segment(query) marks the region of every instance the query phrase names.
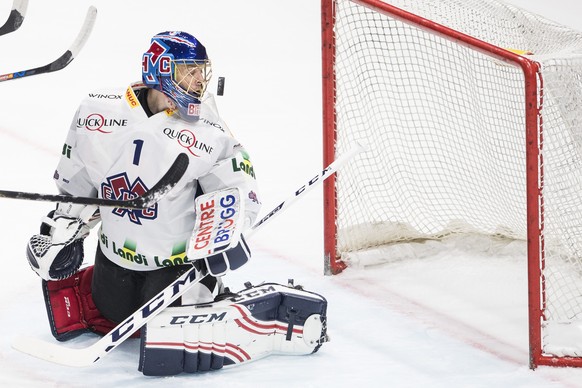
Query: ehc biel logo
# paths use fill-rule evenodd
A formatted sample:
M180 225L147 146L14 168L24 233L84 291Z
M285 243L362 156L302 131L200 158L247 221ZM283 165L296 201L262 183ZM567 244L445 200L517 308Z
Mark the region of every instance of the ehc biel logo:
M141 179L137 178L132 184L125 173L120 173L107 178L105 183L101 183L101 194L103 199L124 200L130 200L144 194L148 189ZM141 219L156 219L158 212L158 205L157 203L146 209L137 209L117 208L113 209L112 213L123 218L126 214L131 222L140 225L142 224Z

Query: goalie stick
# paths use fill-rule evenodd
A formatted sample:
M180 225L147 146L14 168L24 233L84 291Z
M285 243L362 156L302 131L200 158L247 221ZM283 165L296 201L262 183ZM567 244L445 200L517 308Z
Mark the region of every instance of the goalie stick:
M11 11L8 18L4 24L0 28L0 36L16 31L22 24L25 16L28 3L28 0L14 0Z
M261 225L269 221L276 216L286 207L290 206L301 195L306 191L310 190L314 186L336 172L340 166L352 157L361 152L366 148L362 145L356 142L357 145L352 149L333 162L320 173L308 181L306 185L301 186L298 190L296 190L293 196L282 202L263 218L252 227L249 236L255 232Z
M14 349L38 358L65 366L78 367L90 366L102 358L128 338L136 331L152 319L193 286L201 281L206 275L206 270L198 271L194 266L177 279L95 343L85 348L71 348L36 338L28 337L18 337L11 343ZM248 234L247 238L256 232L262 226L301 196L335 173L341 165L356 154L362 151L362 147L358 146L332 163L320 173L314 177L306 184L297 189L290 198L284 201L253 226Z
M64 54L52 62L46 65L26 70L0 75L0 82L23 78L29 76L47 73L57 71L64 68L75 58L86 42L93 28L98 10L92 6L88 9L84 23L75 41Z
M58 202L110 207L127 208L147 208L155 204L175 186L187 170L189 163L189 157L184 153L180 153L169 169L159 181L149 190L144 195L134 198L126 200L108 199L76 196L60 194L56 195L35 193L16 191L0 190L0 198L21 199L28 200Z

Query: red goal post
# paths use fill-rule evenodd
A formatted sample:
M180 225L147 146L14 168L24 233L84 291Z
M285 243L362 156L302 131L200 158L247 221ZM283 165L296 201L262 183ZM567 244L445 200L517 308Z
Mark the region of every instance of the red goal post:
M396 243L441 238L462 233L478 233L498 237L527 240L530 365L582 366L582 297L582 246L582 185L582 58L581 34L497 0L468 0L462 4L451 0L385 0L322 0L323 133L324 165L329 164L355 141L368 143L372 147L324 184L324 246L326 274L337 274L353 263L360 265L370 257L383 256L382 246Z

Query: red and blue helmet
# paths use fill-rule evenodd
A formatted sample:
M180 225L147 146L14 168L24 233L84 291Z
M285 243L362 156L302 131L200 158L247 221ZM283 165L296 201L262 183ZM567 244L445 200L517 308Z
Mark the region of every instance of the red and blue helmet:
M187 33L178 31L168 31L157 34L152 38L150 47L144 54L142 60L142 79L146 86L162 92L175 103L181 117L190 121L197 120L199 116L200 103L211 77L211 65L204 46L193 36Z

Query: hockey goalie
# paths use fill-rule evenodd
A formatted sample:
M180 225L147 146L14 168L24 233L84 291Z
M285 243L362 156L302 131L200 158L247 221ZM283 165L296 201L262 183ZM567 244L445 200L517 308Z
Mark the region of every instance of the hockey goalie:
M31 238L27 247L27 258L32 268L41 278L51 331L57 340L65 341L86 332L106 334L193 267L197 270L198 282L169 307L160 312L135 334L141 342L138 369L148 376L163 376L213 370L244 363L272 354L306 355L317 351L326 338L326 301L322 296L293 285L269 283L256 286L246 284L244 290L234 293L224 287L222 276L248 263L251 253L244 236L259 212L260 203L254 169L247 151L234 137L218 113L211 93L205 90L211 76L211 65L204 46L193 36L184 32L165 32L155 35L142 59L142 81L123 89L89 94L81 103L72 122L54 178L60 191L68 195L114 199L128 199L142 195L156 182L179 153L186 152L190 160L186 173L175 187L155 204L145 209L133 209L89 206L61 203L42 220L40 232ZM83 241L97 224L99 241L92 266L84 266Z

